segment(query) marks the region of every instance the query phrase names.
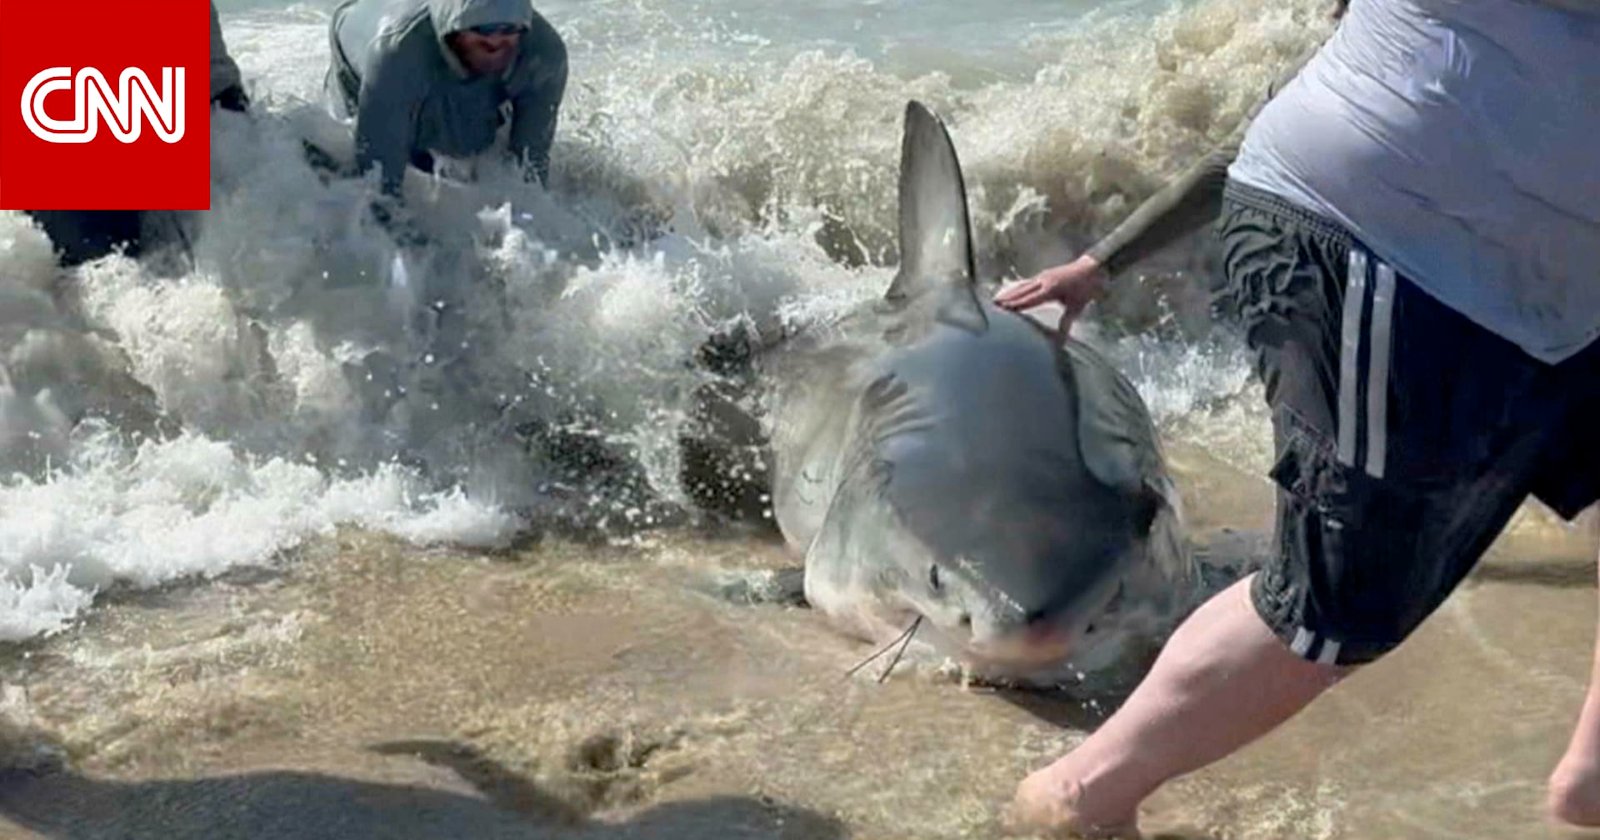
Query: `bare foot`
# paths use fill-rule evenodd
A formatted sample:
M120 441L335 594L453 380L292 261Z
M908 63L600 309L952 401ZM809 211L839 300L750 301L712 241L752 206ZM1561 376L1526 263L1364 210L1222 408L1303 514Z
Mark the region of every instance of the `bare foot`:
M1035 772L1022 781L1005 816L1007 833L1039 835L1054 838L1084 838L1088 840L1140 840L1136 816L1107 820L1103 818L1090 822L1078 808L1085 791L1083 785L1074 779L1060 779L1052 766Z
M1548 781L1547 810L1550 817L1562 823L1582 827L1600 827L1600 767L1581 760L1563 758Z

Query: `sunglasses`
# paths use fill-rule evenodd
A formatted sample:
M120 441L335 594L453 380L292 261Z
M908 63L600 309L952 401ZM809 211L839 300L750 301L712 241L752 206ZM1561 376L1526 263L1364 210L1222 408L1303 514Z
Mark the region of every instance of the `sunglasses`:
M518 24L506 23L499 24L487 24L470 27L469 31L481 36L506 36L520 34L524 28Z

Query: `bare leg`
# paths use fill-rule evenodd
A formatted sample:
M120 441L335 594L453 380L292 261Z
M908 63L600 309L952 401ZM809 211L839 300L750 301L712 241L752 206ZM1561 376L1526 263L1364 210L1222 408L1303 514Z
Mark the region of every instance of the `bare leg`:
M1600 631L1597 631L1595 656L1587 693L1579 719L1566 751L1549 779L1547 806L1550 816L1561 822L1588 827L1600 826Z
M1021 782L1009 816L1015 830L1071 831L1090 837L1136 836L1137 807L1162 783L1223 758L1286 721L1338 680L1344 670L1305 661L1290 652L1257 615L1249 597L1249 577L1209 600L1179 627L1140 686L1111 718L1075 750Z

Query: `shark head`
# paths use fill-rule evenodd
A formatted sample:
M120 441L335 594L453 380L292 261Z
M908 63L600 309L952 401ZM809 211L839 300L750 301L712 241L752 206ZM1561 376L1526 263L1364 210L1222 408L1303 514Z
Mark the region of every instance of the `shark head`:
M1132 387L1086 347L1063 348L1061 340L1022 316L998 309L978 296L965 191L953 144L939 119L917 102L907 106L900 189L901 267L884 298L886 347L854 406L863 443L828 512L830 523L811 552L847 570L853 591L832 601L873 617L852 622L881 638L917 621L919 637L980 672L1003 676L1032 672L1070 660L1087 642L1146 548L1154 523L1167 499L1146 480L1160 469L1148 416Z
M1088 478L1082 465L1049 446L1023 450L1027 458L991 457L1017 451L1003 447L971 447L962 458L949 457L939 430L928 428L903 431L887 448L888 456L873 463L872 476L849 489L851 508L839 512L851 545L839 549L852 556L866 592L856 601L877 613L878 637L921 619L918 637L979 674L1021 677L1068 661L1096 640L1097 624L1117 596L1131 568L1142 555L1155 506L1134 504Z

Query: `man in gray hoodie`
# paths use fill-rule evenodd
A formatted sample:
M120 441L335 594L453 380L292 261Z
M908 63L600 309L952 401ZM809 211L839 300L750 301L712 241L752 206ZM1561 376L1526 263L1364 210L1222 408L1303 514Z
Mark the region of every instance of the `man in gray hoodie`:
M509 119L508 153L519 163L526 178L544 182L548 173L550 149L567 77L566 47L557 33L525 0L347 0L335 10L331 24L331 65L326 82L335 112L355 119L355 164L362 173L378 166L385 194L398 199L407 163L427 172L435 172L435 156L470 157L490 148L500 127Z

